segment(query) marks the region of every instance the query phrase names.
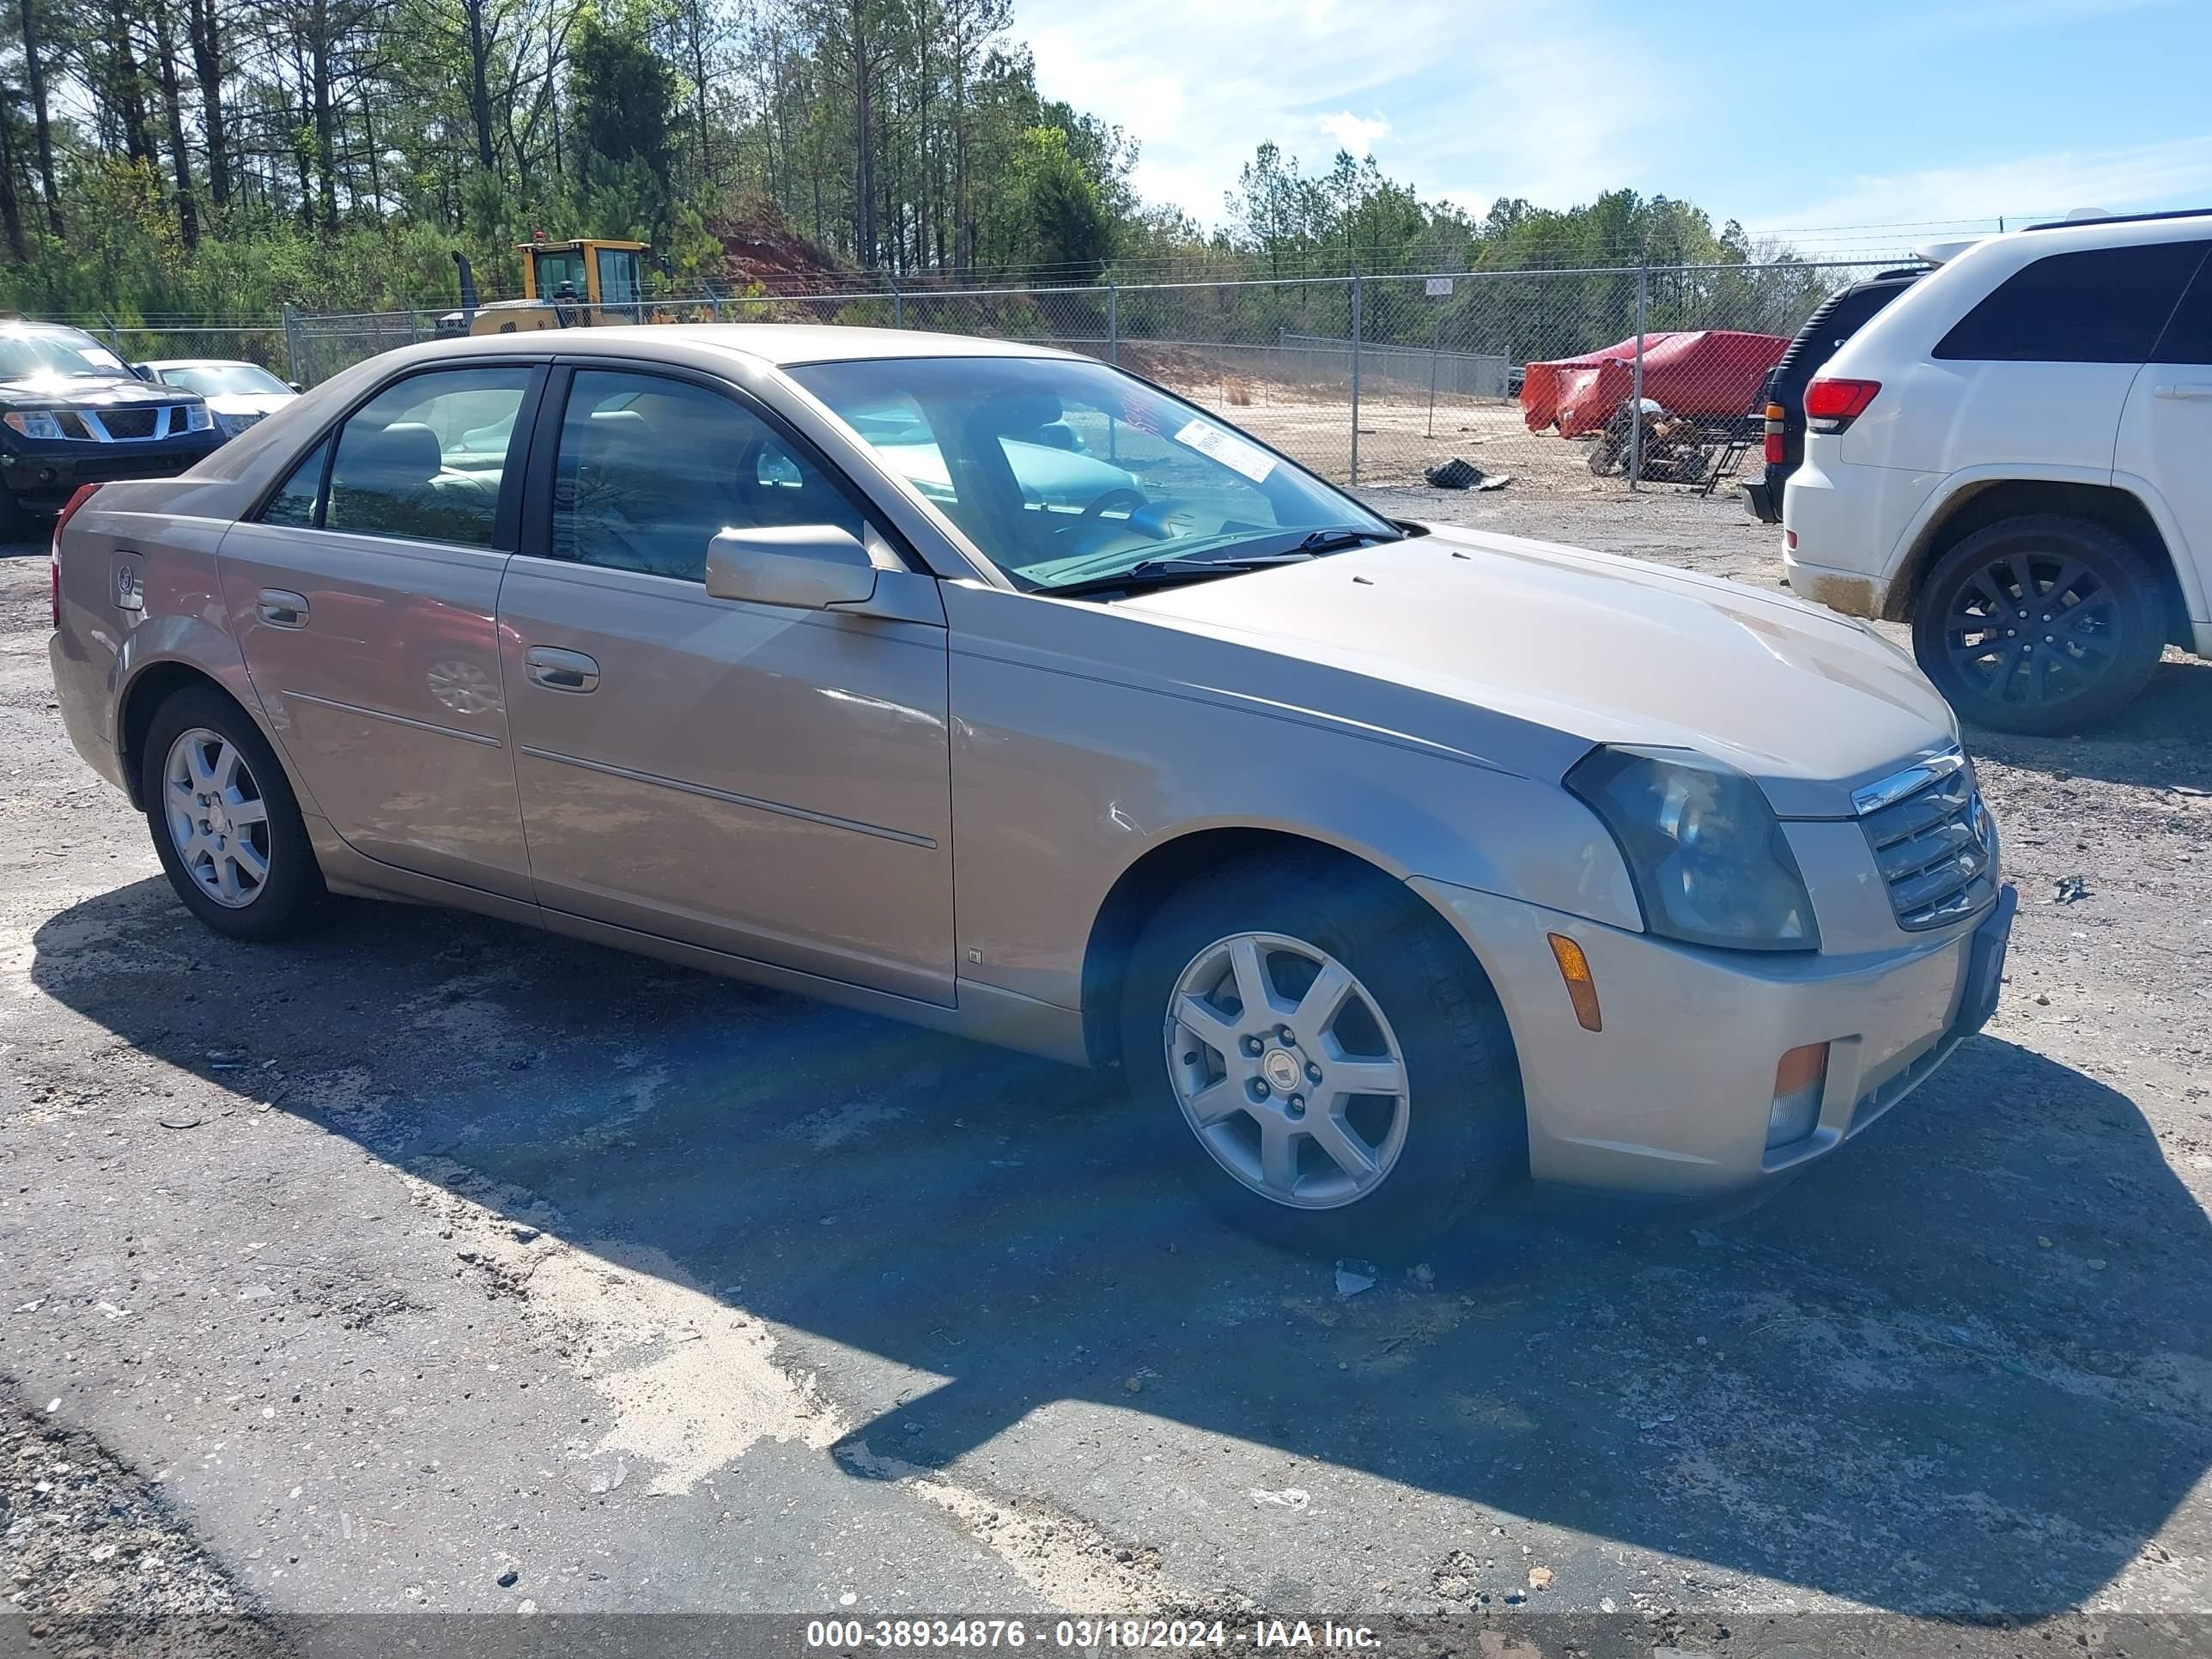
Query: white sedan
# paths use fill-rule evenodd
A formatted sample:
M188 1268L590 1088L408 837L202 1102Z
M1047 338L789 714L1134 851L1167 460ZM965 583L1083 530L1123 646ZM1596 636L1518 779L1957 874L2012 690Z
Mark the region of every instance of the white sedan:
M227 439L239 434L295 399L303 388L280 380L266 368L244 361L203 359L152 360L133 366L140 378L198 393L205 400L222 435Z

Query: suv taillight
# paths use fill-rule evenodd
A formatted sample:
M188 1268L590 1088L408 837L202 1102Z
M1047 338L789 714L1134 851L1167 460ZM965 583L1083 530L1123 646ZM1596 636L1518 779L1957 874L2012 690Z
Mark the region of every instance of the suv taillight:
M60 546L63 532L71 518L101 486L87 483L77 488L56 518L53 527L50 554L50 580L52 627L58 631L61 625L61 586Z
M1866 411L1881 390L1881 383L1869 380L1833 378L1816 378L1808 386L1804 400L1809 429L1824 434L1841 433Z
M1765 405L1763 431L1764 434L1763 454L1765 465L1778 465L1785 461L1785 429L1786 410L1780 404L1770 402Z

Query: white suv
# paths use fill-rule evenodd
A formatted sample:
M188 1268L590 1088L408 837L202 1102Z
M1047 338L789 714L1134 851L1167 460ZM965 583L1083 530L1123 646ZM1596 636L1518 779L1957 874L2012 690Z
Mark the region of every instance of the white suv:
M2076 732L2111 715L2140 691L2168 642L2212 657L2212 213L2192 213L2058 223L1978 241L1910 289L1844 345L1806 390L1806 462L1790 479L1783 502L1786 567L1793 592L1853 616L1911 621L1919 663L1964 718L1990 728L2032 732Z

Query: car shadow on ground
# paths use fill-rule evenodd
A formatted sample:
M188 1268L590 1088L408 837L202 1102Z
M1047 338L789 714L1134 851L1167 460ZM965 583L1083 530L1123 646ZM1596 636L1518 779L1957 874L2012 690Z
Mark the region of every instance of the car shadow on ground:
M1965 736L1969 752L2026 769L2060 776L2086 777L2147 787L2212 789L2212 747L2203 739L2212 730L2212 662L2168 659L2156 668L2146 690L2111 722L2084 734L2041 738L2002 733L1969 725Z
M1219 1225L1145 1155L1115 1089L1082 1073L497 924L427 910L353 905L330 932L287 948L242 946L204 933L155 879L82 902L39 930L33 976L51 995L147 1053L319 1122L394 1165L526 1193L560 1212L569 1236L660 1249L694 1282L787 1328L797 1352L822 1339L944 1378L855 1431L912 1465L968 1464L986 1485L1001 1457L1042 1456L1040 1480L1077 1478L1060 1449L1008 1450L1040 1405L1086 1400L1583 1532L1902 1610L2039 1613L2077 1605L2130 1565L2212 1464L2212 1229L2126 1096L2032 1052L1987 1036L1972 1042L1908 1105L1764 1209L1729 1223L1566 1224L1525 1216L1476 1225L1435 1253L1428 1278L1399 1273L1347 1300L1324 1265L1288 1259ZM210 1050L243 1045L247 1064L211 1072ZM313 1085L337 1072L371 1079L337 1091Z

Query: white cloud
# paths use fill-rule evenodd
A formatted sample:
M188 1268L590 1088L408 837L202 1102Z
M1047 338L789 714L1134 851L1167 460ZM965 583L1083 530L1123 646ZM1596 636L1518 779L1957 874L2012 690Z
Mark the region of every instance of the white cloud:
M2083 207L2117 211L2168 206L2199 206L2212 195L2212 134L2145 145L2056 151L1974 165L1935 167L1851 178L1824 194L1777 213L1760 215L1760 230L1835 232L1837 241L1847 239L1851 227L1911 225L1943 222L1990 221L2002 214L2010 223L2037 216L2057 216Z
M1363 118L1347 110L1323 117L1316 125L1322 133L1334 139L1340 149L1361 159L1371 154L1374 143L1389 135L1391 129L1389 121L1380 117Z
M1207 223L1221 219L1224 196L1259 143L1273 140L1312 168L1325 166L1340 145L1360 155L1387 134L1399 172L1424 193L1487 202L1501 192L1553 202L1582 199L1620 179L1623 157L1646 153L1632 137L1667 122L1669 48L1633 43L1601 0L1562 0L1535 9L1503 0L1397 0L1384 18L1370 7L1317 0L1116 0L1113 6L1073 6L1062 0L1019 0L1012 32L1032 46L1041 89L1125 127L1141 146L1135 185L1148 198L1173 202ZM1540 120L1532 118L1530 88L1586 87L1590 66L1635 58L1639 73L1607 78L1601 94L1543 98ZM1480 41L1480 52L1440 58L1414 42Z

